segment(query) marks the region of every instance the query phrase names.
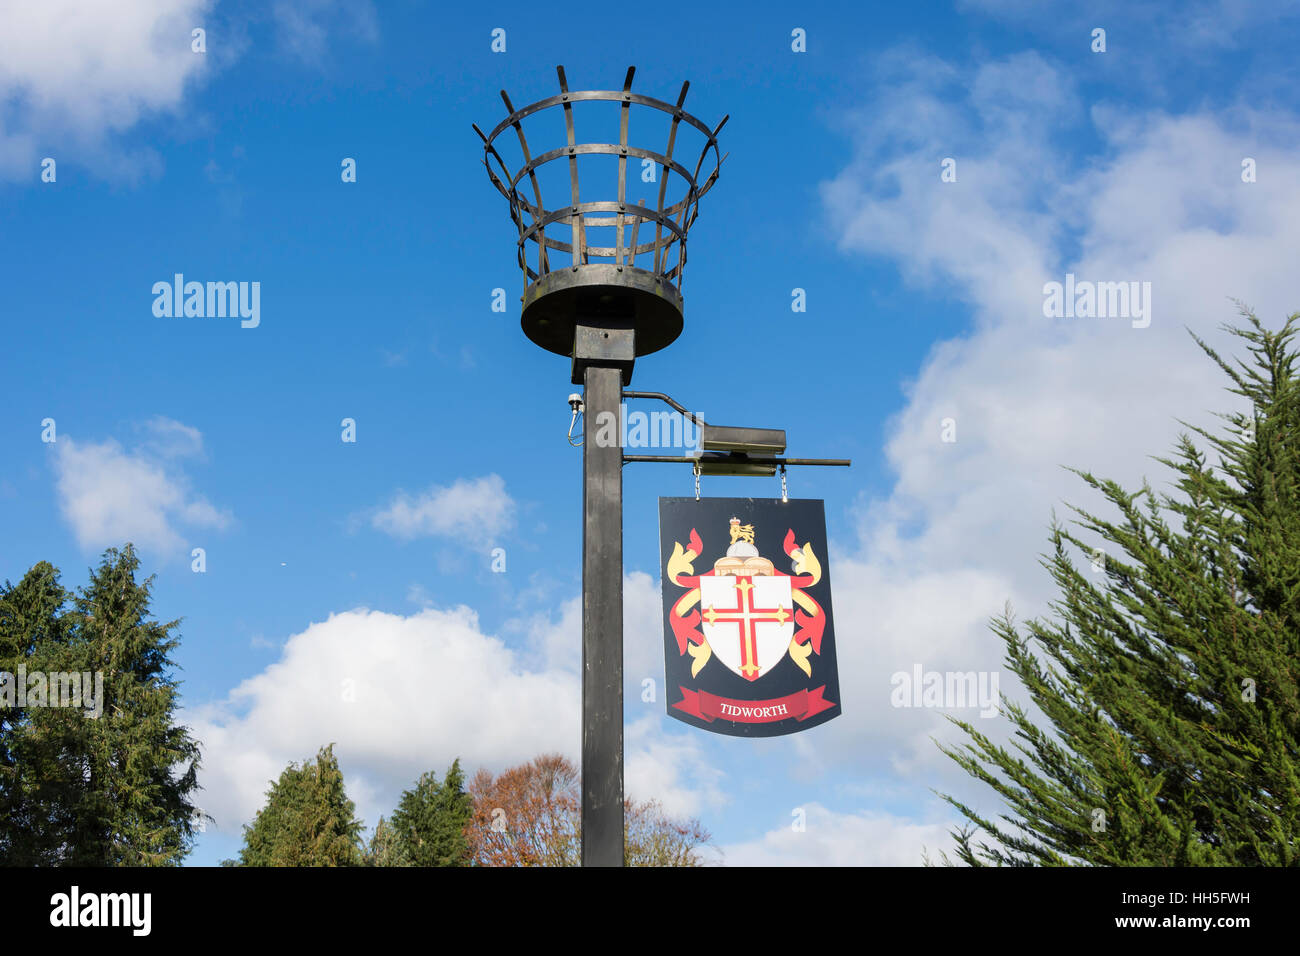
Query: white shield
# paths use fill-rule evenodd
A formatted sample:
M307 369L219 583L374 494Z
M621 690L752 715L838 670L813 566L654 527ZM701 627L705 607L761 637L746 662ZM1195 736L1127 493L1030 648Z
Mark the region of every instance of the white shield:
M702 631L715 657L734 672L751 681L763 676L786 655L794 633L792 592L789 578L765 575L736 577L707 575L700 577Z

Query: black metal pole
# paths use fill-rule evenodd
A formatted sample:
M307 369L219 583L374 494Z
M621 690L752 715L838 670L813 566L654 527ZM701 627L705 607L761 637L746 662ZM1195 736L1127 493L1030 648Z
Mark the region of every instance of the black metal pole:
M630 92L635 69L629 67L621 90L570 91L563 66L556 69L561 93L516 109L505 90L500 93L508 115L487 134L473 126L483 143L483 162L492 185L508 200L524 279L520 324L526 336L538 346L572 360L570 383L584 387L584 436L582 865L622 866L624 854L622 656L622 436L619 415L623 387L630 384L635 358L667 348L683 330L682 275L686 259L687 234L702 198L716 183L723 159L717 138L728 117L711 128L682 109L689 85L684 82L674 103ZM667 167L654 203L628 196L628 165L641 155L655 156L674 170L676 200L668 192ZM574 113L584 114L590 101L619 106L619 143L579 141ZM671 122L666 156L629 144L629 116L635 104L638 115L655 110ZM567 149L530 150L524 128L535 114L552 108L552 120L563 119ZM607 156L617 160L617 179L603 199L590 182L580 189L578 157ZM673 146L692 130L704 136L693 174ZM567 166L568 194L543 202L541 183ZM523 166L512 172L500 148L516 137ZM596 238L612 227L614 247L589 243L587 229ZM597 436L611 424L618 438L602 445ZM554 235L567 227L571 241L562 244ZM713 170L700 182L711 151ZM784 434L772 454L784 453ZM698 425L706 426L683 408L677 408ZM537 168L555 162L541 178Z
M583 372L584 402L583 676L582 815L582 865L587 866L622 866L624 861L623 744L622 451L619 413L623 376L621 368L588 365ZM607 440L612 422L615 441L598 442L602 427Z

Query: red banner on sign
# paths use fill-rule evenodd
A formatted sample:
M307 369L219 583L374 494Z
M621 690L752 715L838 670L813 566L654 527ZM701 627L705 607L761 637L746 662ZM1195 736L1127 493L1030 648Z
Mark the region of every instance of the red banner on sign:
M719 718L729 721L747 723L766 723L794 718L802 720L835 706L834 702L825 700L823 696L825 685L812 690L802 690L789 696L766 700L737 700L716 696L703 691L694 691L682 686L683 700L672 705L690 715L710 722Z

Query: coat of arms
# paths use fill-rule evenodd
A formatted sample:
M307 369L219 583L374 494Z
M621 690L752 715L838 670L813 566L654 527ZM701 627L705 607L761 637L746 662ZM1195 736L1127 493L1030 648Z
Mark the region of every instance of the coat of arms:
M829 587L824 568L824 525L820 501L758 501L751 499L661 499L661 531L665 547L664 583L671 714L712 731L746 736L790 733L821 723L839 714L838 701L826 698L828 689L838 698L838 685L829 619ZM745 519L734 513L725 521L705 521L725 503L744 504ZM780 564L760 552L759 541L780 541ZM687 533L670 535L669 524L679 524L673 512L683 512L690 524ZM817 528L818 540L797 535L798 516ZM721 550L725 540L725 551L709 562L705 552ZM710 539L719 542L711 550L706 543Z

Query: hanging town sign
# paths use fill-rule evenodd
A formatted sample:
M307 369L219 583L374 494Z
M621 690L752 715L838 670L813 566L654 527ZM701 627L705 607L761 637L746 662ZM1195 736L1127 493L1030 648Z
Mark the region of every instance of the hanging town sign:
M841 713L822 499L659 498L666 664L667 710L671 716L707 731L734 736L773 736L799 732L828 721Z

